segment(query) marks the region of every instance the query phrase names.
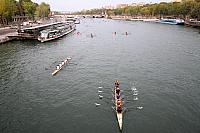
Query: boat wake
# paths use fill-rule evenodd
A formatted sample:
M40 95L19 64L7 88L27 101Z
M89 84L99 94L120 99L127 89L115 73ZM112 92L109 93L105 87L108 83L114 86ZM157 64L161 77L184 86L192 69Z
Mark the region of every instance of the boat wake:
M139 91L135 85L135 83L131 83L130 86L131 86L130 89L123 91L129 93L127 94L126 95L126 96L124 100L124 101L126 105L127 110L130 111L133 109L136 110L137 109L138 110L142 110L143 108L143 106L137 105L137 101L139 100L138 95L139 95ZM134 104L132 103L135 102Z

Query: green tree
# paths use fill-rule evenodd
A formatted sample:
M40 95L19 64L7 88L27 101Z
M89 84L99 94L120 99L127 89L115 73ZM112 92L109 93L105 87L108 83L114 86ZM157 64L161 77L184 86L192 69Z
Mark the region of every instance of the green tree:
M0 15L1 17L6 19L7 21L7 23L12 20L12 16L15 15L16 9L16 1L14 0L0 0Z
M30 16L34 21L34 13L35 15L37 5L35 3L31 2L23 2L23 6L26 16Z
M191 1L183 1L181 4L181 13L184 17L185 18L187 16L191 15L191 10L194 8L195 2Z
M193 9L191 11L190 15L193 19L194 18L200 19L200 2L199 2L195 4Z
M141 15L145 16L149 16L150 14L150 9L149 11L148 7L143 7L143 9L142 7L140 11Z
M122 15L123 11L123 9L121 8L116 8L118 9L114 9L114 14L117 15Z
M43 2L36 8L36 12L37 16L43 18L48 17L48 16L50 12L50 5Z
M6 6L6 0L0 0L0 16L3 17L3 15L6 9L5 10Z
M110 15L114 15L114 11L110 9L108 11L107 9L107 13L110 17Z
M177 17L181 17L185 18L187 16L192 18L196 18L200 19L200 0L182 0L182 2L172 2L168 3L164 2L153 4L148 4L141 6L129 6L124 8L110 9L108 12L108 14L117 15L124 15L139 16L137 15L149 16L164 17L168 16ZM95 11L99 11L102 9L96 9L94 10L88 10L87 13L91 13L92 14L97 12Z

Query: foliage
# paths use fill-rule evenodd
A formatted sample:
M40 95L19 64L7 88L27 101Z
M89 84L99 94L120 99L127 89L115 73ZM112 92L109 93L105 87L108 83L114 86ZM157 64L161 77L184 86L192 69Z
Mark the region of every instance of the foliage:
M36 9L37 5L35 3L31 2L25 2L24 0L23 4L24 10L26 15L32 17L34 20L34 16Z
M32 17L33 20L37 9L37 12L38 16L43 17L47 17L49 15L50 11L50 7L49 5L45 3L41 3L41 5L39 5L36 3L32 2L32 0L0 0L0 19L6 19L7 23L8 22L12 20L12 16L27 16Z
M0 0L0 15L1 17L5 17L6 19L10 20L13 15L15 14L16 10L16 1L14 0Z
M48 16L50 12L50 5L43 2L36 8L36 13L38 17L42 17L43 18L48 17Z
M124 8L108 9L101 9L89 10L84 14L96 14L97 12L101 12L106 10L108 15L123 15L134 16L138 16L153 17L151 16L157 17L170 16L184 18L188 17L200 19L200 0L182 0L182 2L171 2L169 3L163 2L155 4L148 4L141 6L129 6Z

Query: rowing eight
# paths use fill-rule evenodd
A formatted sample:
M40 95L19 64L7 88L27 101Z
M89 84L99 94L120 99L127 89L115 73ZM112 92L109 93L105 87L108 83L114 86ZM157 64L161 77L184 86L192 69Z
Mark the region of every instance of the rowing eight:
M66 58L63 62L62 60L62 63L58 64L60 65L57 65L56 69L52 72L52 76L56 75L67 63L68 65L69 60L71 60L71 58L70 57Z

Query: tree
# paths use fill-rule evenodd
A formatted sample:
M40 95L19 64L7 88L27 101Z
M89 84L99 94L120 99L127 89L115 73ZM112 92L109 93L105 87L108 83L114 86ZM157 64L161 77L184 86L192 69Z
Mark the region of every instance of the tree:
M108 14L117 15L128 15L135 16L137 17L138 15L149 16L162 17L160 16L166 17L164 16L181 17L185 18L187 16L193 18L195 18L200 19L200 0L182 0L182 2L172 2L168 3L164 2L153 4L148 4L141 6L129 6L124 8L110 9L108 13ZM94 13L96 12L96 8L95 10L88 10L87 13ZM99 12L102 9L98 9Z
M195 4L195 2L191 1L183 1L181 4L181 13L184 17L185 19L185 17L190 15L191 11L193 8Z
M36 8L36 13L38 17L42 17L43 18L48 17L48 16L50 12L50 5L43 2Z
M0 15L1 17L6 19L7 23L10 21L11 21L13 15L15 14L16 10L16 1L14 0L0 0Z
M25 16L24 10L23 7L23 0L19 0L19 2L17 2L17 15L24 16Z
M36 10L36 6L37 6L35 3L31 2L23 2L23 7L26 15L32 17L33 21L34 19L34 15Z
M7 0L0 0L0 16L2 17L6 9L5 10L6 6L6 2L5 1Z
M121 8L116 8L118 9L114 9L114 14L117 15L122 15L123 11L123 9Z
M195 4L193 10L192 8L190 16L193 18L195 18L200 19L200 2Z
M149 11L148 7L143 7L140 11L141 15L145 16L149 16L150 14L150 9Z
M110 9L108 10L107 11L108 16L113 15L114 15L114 11Z

